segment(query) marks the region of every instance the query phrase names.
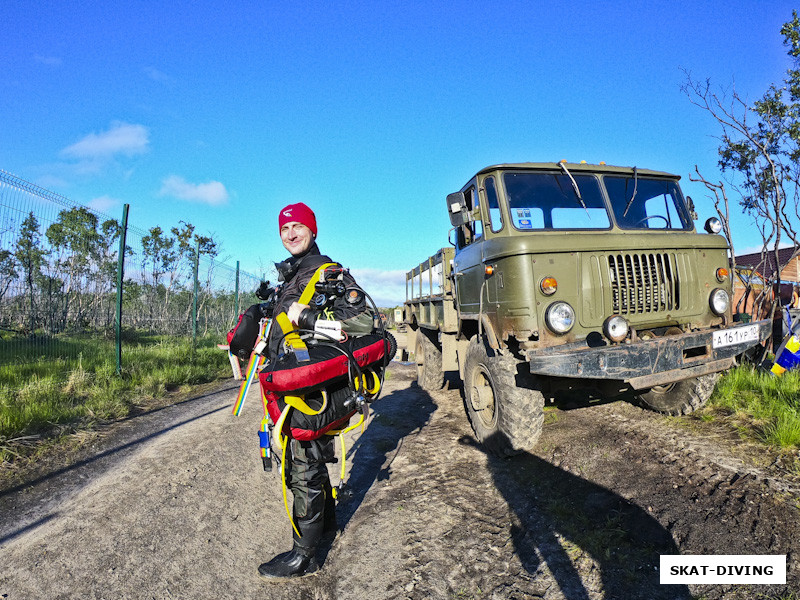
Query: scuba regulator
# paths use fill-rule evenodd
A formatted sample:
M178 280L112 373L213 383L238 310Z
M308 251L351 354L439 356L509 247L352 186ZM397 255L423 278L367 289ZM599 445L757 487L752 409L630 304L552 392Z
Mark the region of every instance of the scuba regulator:
M344 279L345 269L341 267L327 267L320 273L319 280L315 283L314 292L308 307L301 312L298 318L298 328L315 332L314 339L332 339L336 341L343 341L346 337L341 328L341 323L328 318L320 319L320 315L332 317L331 308L337 298L345 297L348 304L355 305L364 300L364 292L357 288L347 288Z

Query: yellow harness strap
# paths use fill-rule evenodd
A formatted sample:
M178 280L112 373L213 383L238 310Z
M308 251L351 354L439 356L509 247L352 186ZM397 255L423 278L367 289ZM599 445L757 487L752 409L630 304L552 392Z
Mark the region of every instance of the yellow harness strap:
M321 391L323 399L322 406L317 410L312 409L305 401L304 396L297 396L285 395L284 400L288 405L307 415L313 416L322 413L327 407L328 396L326 390L322 389Z
M355 388L357 392L362 385L359 381L363 382L364 393L370 397L374 397L380 392L381 386L380 378L374 370L368 368L363 370L360 378L356 377L354 381ZM367 387L367 375L372 375L373 383L372 387Z
M286 343L294 349L306 349L306 346L300 337L295 331L295 326L290 322L287 313L283 312L275 317L285 336ZM311 300L315 292L315 286L319 281L324 270L331 266L335 266L337 263L324 263L314 273L307 284L298 300L298 303L307 305Z
M302 350L307 350L307 346L302 340L285 312L282 312L275 317L276 321L285 335L284 340L287 346L291 347L293 351Z
M356 423L341 430L327 432L327 435L338 435L340 440L341 452L341 462L340 485L344 484L346 477L346 454L347 456L346 445L344 435L357 427L365 424L365 418L370 408L365 407L360 418ZM334 487L332 490L333 497L338 500L338 487Z
M285 422L293 407L287 405L282 412L275 426L277 434L278 445L281 451L280 473L283 499L286 512L293 529L298 537L302 537L292 517L292 513L289 506L287 495L286 474L285 470L286 462L286 455L289 444L288 436L283 435L283 430Z
M336 265L337 263L330 262L332 263L325 263L318 268L312 276L305 288L298 301L301 304L308 304L311 300L316 290L315 286L320 280L322 272L327 268Z
M307 415L316 415L324 411L327 407L328 398L327 391L321 390L323 398L322 406L317 410L312 409L305 401L304 396L285 395L284 400L287 405L281 414L275 426L278 432L278 444L282 451L281 472L284 505L291 524L297 535L301 537L292 517L288 501L285 473L286 455L288 444L288 437L282 434L284 425L292 409L296 409ZM295 326L290 322L286 313L282 312L274 318L285 335L286 344L294 350L307 351L307 347L296 330ZM346 451L344 435L357 427L365 425L365 414L370 409L366 408L360 419L354 424L343 429L327 432L326 435L339 435L342 452L342 464L340 481L344 481L346 473ZM328 267L337 265L335 263L325 263L315 271L298 300L299 304L308 304L311 300L315 291L315 285L319 282L322 272ZM362 375L360 383L366 393L374 396L380 389L380 380L375 372L371 370L366 370L373 377L373 385L368 387L366 373ZM356 389L360 388L358 377L355 382ZM334 499L337 494L334 487L333 491Z

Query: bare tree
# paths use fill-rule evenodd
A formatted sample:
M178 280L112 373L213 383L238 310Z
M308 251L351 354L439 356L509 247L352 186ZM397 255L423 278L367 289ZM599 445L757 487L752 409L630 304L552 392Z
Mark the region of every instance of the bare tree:
M786 78L780 85L772 84L763 97L751 105L734 90L715 92L709 80L697 81L687 72L682 90L693 104L703 109L715 119L721 128L718 164L727 180L715 182L703 176L699 168L695 167L697 178L689 179L703 183L713 195L715 207L722 221L726 237L731 247L733 266L736 267L733 240L730 228L730 209L727 189L733 190L739 196L739 204L752 219L763 239L760 264L750 265L765 278L764 288L756 301L758 306L764 309L768 298L767 290L772 289L779 295L780 273L789 261L800 252L797 233L800 228L800 100L800 21L796 10L792 19L780 29L792 63ZM787 245L795 249L790 258L778 251ZM769 316L774 316L778 302L772 302Z

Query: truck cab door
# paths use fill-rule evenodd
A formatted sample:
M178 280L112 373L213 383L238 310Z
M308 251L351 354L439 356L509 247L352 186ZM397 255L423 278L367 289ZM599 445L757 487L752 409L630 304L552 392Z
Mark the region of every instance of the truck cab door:
M486 294L481 285L485 282L483 260L483 224L480 218L479 203L475 181L464 192L467 207L471 214L475 215L475 219L458 227L456 231L456 248L454 257L453 274L455 279L456 295L462 316L478 315L480 311L480 299L481 293ZM484 294L484 303L486 298Z

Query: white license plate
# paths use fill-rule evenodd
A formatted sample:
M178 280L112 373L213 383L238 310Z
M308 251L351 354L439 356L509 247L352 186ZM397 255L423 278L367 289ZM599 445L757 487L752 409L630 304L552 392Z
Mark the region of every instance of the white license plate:
M759 340L759 325L748 325L750 326L718 331L713 332L712 348L717 348L745 343Z

